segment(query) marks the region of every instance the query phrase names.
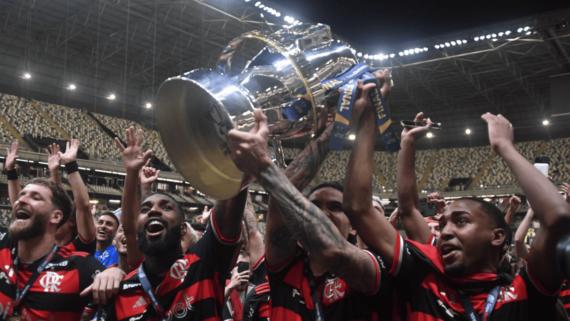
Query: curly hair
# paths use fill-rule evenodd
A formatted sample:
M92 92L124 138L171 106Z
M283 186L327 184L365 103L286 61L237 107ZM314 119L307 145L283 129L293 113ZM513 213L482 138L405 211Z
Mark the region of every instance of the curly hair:
M74 208L74 205L68 195L62 187L51 181L47 179L43 178L35 178L31 180L25 185L38 185L49 188L52 194L51 200L53 207L58 209L63 213L63 217L56 227L58 228L67 222Z

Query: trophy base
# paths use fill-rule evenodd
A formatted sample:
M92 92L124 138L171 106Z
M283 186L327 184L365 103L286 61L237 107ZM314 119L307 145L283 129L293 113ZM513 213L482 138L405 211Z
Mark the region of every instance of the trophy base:
M249 130L254 108L246 93L228 78L214 71L202 69L169 79L162 84L158 91L156 100L157 110L157 122L163 143L173 164L180 173L194 188L214 198L225 199L232 197L250 183L245 181L243 173L237 168L231 159L226 137L230 129Z

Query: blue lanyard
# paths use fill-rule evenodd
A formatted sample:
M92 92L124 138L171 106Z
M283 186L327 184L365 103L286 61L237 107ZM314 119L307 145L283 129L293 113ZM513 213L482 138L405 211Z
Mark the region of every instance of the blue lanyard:
M143 265L141 264L138 270L138 276L142 286L145 292L148 296L149 297L158 316L162 321L167 321L168 318L165 316L164 311L162 307L154 293L151 285L143 269Z
M496 287L492 289L488 295L484 310L483 316L481 321L487 321L490 317L491 313L493 310L497 300L500 288L500 286L496 286ZM459 293L462 304L470 321L479 321L477 315L469 298L463 291L458 291Z
M51 251L43 257L43 261L36 270L32 274L24 288L21 291L18 282L18 264L19 258L17 255L14 260L14 269L16 276L16 297L14 302L13 311L14 316L18 316L18 308L21 304L24 297L27 293L33 284L44 270L52 259L58 248L55 243Z

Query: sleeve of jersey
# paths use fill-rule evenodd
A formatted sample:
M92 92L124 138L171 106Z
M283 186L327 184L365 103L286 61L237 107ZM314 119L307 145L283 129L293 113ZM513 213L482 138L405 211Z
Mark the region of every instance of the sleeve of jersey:
M115 303L115 301L112 297L109 301L108 299L106 305L100 305L97 314L97 321L118 321L116 314Z
M538 294L542 296L553 297L558 297L563 284L561 281L560 287L555 291L553 293L552 291L548 291L532 273L532 269L528 267L527 263L521 270L520 274L527 285L528 292L534 291L539 293Z
M375 275L373 283L374 287L372 291L363 295L371 296L377 294L380 292L387 292L390 287L389 285L391 276L389 275L384 262L381 257L377 254L369 250L364 250L364 252L370 256L375 266ZM380 291L381 288L387 291Z
M411 290L420 285L424 277L431 271L421 262L423 262L422 258L418 257L418 252L410 249L411 245L407 242L403 240L402 236L398 232L397 237L397 241L395 246L394 257L391 267L387 272L391 277L390 280L399 291L406 291Z
M87 256L82 258L83 266L78 270L80 274L80 292L82 291L93 283L95 276L106 269L104 265L92 256Z
M219 232L216 222L212 215L210 219L210 223L207 228L202 237L197 243L189 248L188 253L196 254L201 258L207 258L208 268L224 273L229 271L230 266L239 241L241 236L234 240L230 240L223 238Z
M437 240L436 236L433 234L432 233L427 243L429 245L436 246Z

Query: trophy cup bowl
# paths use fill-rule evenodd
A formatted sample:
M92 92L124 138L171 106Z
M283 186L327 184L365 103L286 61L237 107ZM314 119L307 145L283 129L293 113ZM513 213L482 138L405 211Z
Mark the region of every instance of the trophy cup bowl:
M224 50L217 64L217 69L199 69L166 80L159 88L156 99L158 128L164 145L171 160L178 171L194 187L207 195L220 199L231 198L248 185L253 178L239 171L231 159L226 136L231 129L249 131L255 124L253 113L255 109L261 108L267 117L271 137L280 152L280 140L307 135L316 130L318 115L325 101L325 92L321 85L322 81L332 78L341 71L358 63L354 50L344 42L333 39L329 27L321 24L293 26L273 33L251 32L232 40Z

